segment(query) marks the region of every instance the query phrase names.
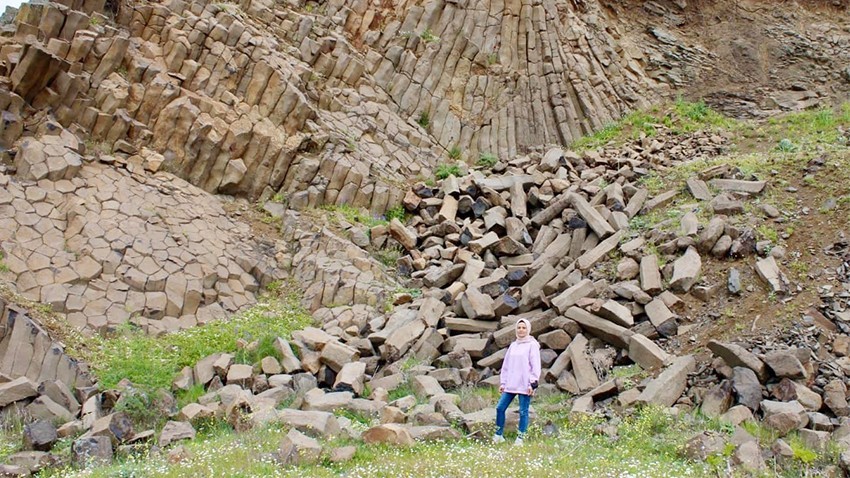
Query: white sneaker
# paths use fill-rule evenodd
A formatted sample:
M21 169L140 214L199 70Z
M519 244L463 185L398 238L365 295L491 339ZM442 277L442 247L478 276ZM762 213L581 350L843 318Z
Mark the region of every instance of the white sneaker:
M494 434L492 441L497 444L499 443L503 443L505 440L503 436L501 435L496 434L495 436Z
M524 438L518 437L514 443L515 446L522 446L524 442L523 439Z

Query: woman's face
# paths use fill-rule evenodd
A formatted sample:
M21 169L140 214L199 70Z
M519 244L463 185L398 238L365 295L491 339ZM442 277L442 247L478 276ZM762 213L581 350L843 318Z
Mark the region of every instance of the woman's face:
M516 327L516 334L518 338L525 338L528 334L528 330L527 326L525 322L519 322Z

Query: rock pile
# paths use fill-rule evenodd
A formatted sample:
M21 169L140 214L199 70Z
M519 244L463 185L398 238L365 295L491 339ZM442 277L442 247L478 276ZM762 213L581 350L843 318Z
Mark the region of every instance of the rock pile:
M368 441L409 445L414 439L456 438L455 423L470 433L483 433L491 425L494 410L474 400L459 400L464 385L498 386L498 370L518 317L528 318L541 345L544 368L540 394L564 390L576 395L570 409L576 413L641 403L688 409L695 407L735 424L756 417L783 434L796 430L816 448L829 438L843 442L842 359L812 353L813 348L776 344L760 349L715 341L708 347L718 358L710 367L688 354L678 357L663 350L665 339L678 337L691 325L682 319L691 297L705 299L719 291L700 277L703 262L726 257L746 257L768 249L755 242L752 230L737 226L736 212L745 208L717 205L742 202L761 193L767 184L737 177L734 170L713 168L689 178L683 216L674 232L661 223L646 231L633 228L647 215L682 198L678 189L651 195L638 179L665 164L641 153L639 141L624 148L579 154L558 149L494 166L496 173L486 177L478 171L461 178L451 176L437 186L416 185L404 198L405 207L417 214L406 225L398 221L371 230L370 241L395 241L408 251L398 265L422 291L395 294L395 308L383 316L367 305L344 307L326 303L358 293L358 286L326 288L315 296L317 326L276 341L279 357L265 357L254 365L236 363L233 354L216 353L183 370L174 380L174 390L202 385L207 393L197 402L170 413L173 420L158 438L160 447L193 435L193 424L210 417L222 418L239 431L274 420L292 427L277 453L282 463L310 462L328 454L342 461L351 450L326 450L317 439L341 435ZM88 430L73 446L78 460L105 459L119 447L153 436L102 423L126 423L125 417L112 411L115 402L133 391L129 383L125 389L80 396L80 414L63 429ZM307 251L332 251L363 266L340 275L352 279L369 273L371 263L342 241L321 244L306 235L301 238ZM771 255L751 259L768 292L795 293ZM633 363L657 374L633 388L609 375L612 366ZM697 135L678 142L693 149L681 154L718 154L723 138ZM52 433L39 422L26 442L48 450ZM739 462L760 466L751 440L743 440L736 450ZM333 414L337 409L363 416L375 425L364 430L350 420ZM716 436L695 437L694 450L714 450ZM825 334L838 358L847 342ZM391 400L388 392L407 385L414 394ZM99 429L127 431L120 436L94 432ZM713 212L707 223L696 215L701 210ZM88 422L83 411L98 405L92 417ZM828 380L824 370L833 368L836 378ZM667 161L681 160L671 153Z

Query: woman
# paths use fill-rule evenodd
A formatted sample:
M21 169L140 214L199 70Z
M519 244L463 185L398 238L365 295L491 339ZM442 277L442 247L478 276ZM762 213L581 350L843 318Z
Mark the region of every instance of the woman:
M509 347L502 364L499 389L502 394L496 409L496 433L492 440L496 443L504 442L503 436L506 410L515 397L519 396L519 418L518 435L515 444L521 445L528 427L530 401L537 387L541 370L540 349L539 343L530 335L531 329L529 321L525 319L518 319L515 327L516 339Z

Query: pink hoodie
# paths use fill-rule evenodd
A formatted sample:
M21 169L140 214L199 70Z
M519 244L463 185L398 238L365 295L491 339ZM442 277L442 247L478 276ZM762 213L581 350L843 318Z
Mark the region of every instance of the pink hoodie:
M520 342L514 341L509 347L502 364L500 379L500 383L505 392L515 393L527 395L531 383L539 380L541 370L540 347L538 342L533 339L526 342Z

